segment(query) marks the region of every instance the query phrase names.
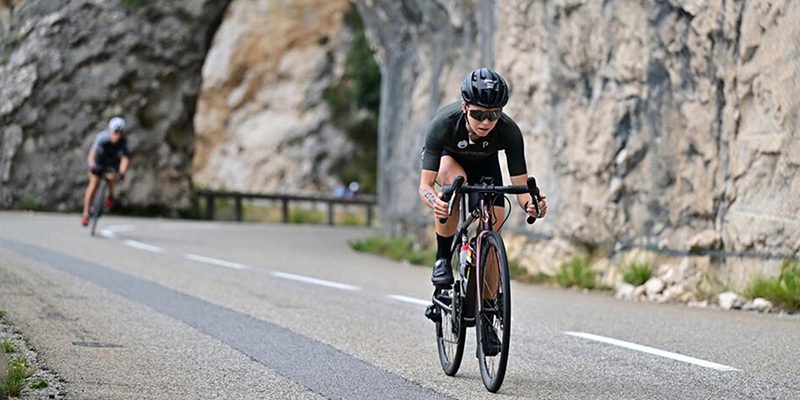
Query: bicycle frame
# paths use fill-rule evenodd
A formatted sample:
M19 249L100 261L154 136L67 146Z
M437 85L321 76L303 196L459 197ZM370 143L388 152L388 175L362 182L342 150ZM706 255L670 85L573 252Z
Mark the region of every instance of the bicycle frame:
M487 192L477 193L479 197L478 205L471 213L468 209L469 205L469 197L467 192L461 194L459 216L459 224L457 225L456 234L461 236L462 239L461 243L468 243L470 239L468 233L470 228L476 219L480 218L480 225L476 234L475 257L473 264L475 268L474 276L469 279L477 279L475 288L476 294L476 301L478 301L479 307L478 312L483 311L483 303L482 299L483 289L483 283L479 266L481 265L481 251L484 238L489 232L493 231L492 220L490 213L488 202L490 196ZM454 254L459 250L455 248L458 242L454 241L453 247L450 251ZM467 295L467 287L460 293L465 299ZM460 271L463 265L459 265Z

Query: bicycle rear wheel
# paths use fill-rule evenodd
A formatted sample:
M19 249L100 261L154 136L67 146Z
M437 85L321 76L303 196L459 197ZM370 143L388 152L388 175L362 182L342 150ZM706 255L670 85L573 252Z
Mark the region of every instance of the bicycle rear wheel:
M435 300L440 300L434 302L439 318L436 325L437 344L440 362L444 372L449 376L454 376L460 367L464 349L466 334L466 327L462 320L463 300L460 291L461 282L457 279L452 288L444 290L438 288L434 293ZM454 262L458 261L458 256L454 254Z
M476 323L477 353L481 375L485 386L490 392L497 392L502 384L505 375L509 352L511 325L511 304L510 281L506 251L501 236L496 232L490 232L484 239L480 250L481 254L480 271L481 282L478 289L482 291L482 309L476 304Z
M105 179L102 179L96 192L92 204L90 211L90 217L92 221L91 231L91 235L94 236L98 220L102 214L104 205L105 194L106 188L106 183Z

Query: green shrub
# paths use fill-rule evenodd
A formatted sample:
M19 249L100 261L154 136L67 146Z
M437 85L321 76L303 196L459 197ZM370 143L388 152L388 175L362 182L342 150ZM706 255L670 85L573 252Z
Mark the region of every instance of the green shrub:
M751 283L746 290L746 295L752 298L761 297L770 301L776 306L788 309L796 310L800 310L800 264L792 260L786 260L781 267L781 275L777 278L767 278L760 276L755 278Z
M29 387L32 389L39 389L48 387L48 383L44 379L40 379L30 384Z
M363 217L358 214L349 213L345 213L337 222L337 224L348 226L359 226L364 225L365 221Z
M324 223L326 220L324 213L318 211L302 209L303 208L295 208L290 211L289 222L292 223L308 223L317 224Z
M388 238L384 236L377 235L361 240L351 241L350 245L356 251L381 255L397 261L405 260L412 264L423 265L432 265L435 260L435 250L427 248L417 249L412 239L400 237Z
M567 287L577 287L583 289L594 289L596 285L595 273L589 268L589 259L584 257L575 257L568 263L562 264L560 271L555 277L557 283L562 286Z
M652 265L645 263L632 263L626 267L623 276L623 281L632 285L637 286L641 285L648 281L651 278L653 269Z
M2 348L5 353L7 354L16 353L17 349L13 342L7 339L3 339L1 343Z
M21 360L17 361L9 361L8 366L6 381L4 384L0 385L0 391L9 396L15 397L20 395L21 392L25 385L24 384L25 380L34 374L34 369L29 367L26 360Z
M345 183L355 181L360 182L362 193L375 194L377 190L377 146L378 116L380 100L381 77L380 70L368 41L361 18L355 9L345 14L344 18L347 25L353 31L353 39L350 44L345 57L344 73L341 79L332 83L324 92L324 97L332 112L333 125L345 132L355 146L354 156L341 162L336 168L340 178Z
M550 276L541 272L537 272L536 274L531 274L526 268L522 267L516 259L509 259L509 273L512 279L520 282L534 284L541 284L553 281L553 277Z

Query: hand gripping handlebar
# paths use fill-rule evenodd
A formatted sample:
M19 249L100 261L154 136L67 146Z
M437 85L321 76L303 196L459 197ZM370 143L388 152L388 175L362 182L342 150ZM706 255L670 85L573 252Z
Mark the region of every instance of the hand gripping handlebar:
M451 215L456 196L452 195L464 184L464 176L457 176L452 184L444 187L443 192L442 200L448 203L448 215ZM439 220L442 224L446 223L448 218L440 218Z
M537 216L540 215L540 206L539 208L540 194L539 189L537 186L536 181L534 177L528 177L527 182L527 186L530 194L532 198L532 201L535 207ZM527 216L527 224L533 224L537 219L531 216Z

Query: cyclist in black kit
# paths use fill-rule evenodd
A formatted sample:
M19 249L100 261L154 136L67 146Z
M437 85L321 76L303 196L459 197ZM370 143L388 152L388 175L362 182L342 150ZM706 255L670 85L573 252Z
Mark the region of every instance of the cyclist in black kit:
M89 207L104 173L108 179L108 196L104 202L105 208L111 209L114 204L113 191L115 182L123 180L130 161L130 152L127 141L124 135L126 123L122 117L114 117L109 121L108 130L101 132L96 136L88 156L89 176L89 183L85 195L83 211L80 225L87 226L89 218Z
M435 191L434 184L442 186L451 184L457 176L464 176L469 184L479 184L482 177L493 177L493 185L503 185L502 177L497 154L499 150L505 150L512 185L526 186L527 172L522 134L518 126L502 109L508 101L508 88L502 76L486 67L471 72L461 85L462 101L445 106L437 112L427 129L425 146L422 153L422 167L419 194L424 203L434 211L437 242L437 257L432 274L432 283L439 288L449 288L454 281L451 263L451 247L459 218L450 218L443 224L439 222L439 218L447 218L447 203L441 199L443 193ZM529 194L518 194L517 198L520 205L530 216L543 219L547 210L546 198L541 195L540 212L538 216ZM498 196L493 207L495 224L494 229L498 231L505 217L505 201L503 196Z

